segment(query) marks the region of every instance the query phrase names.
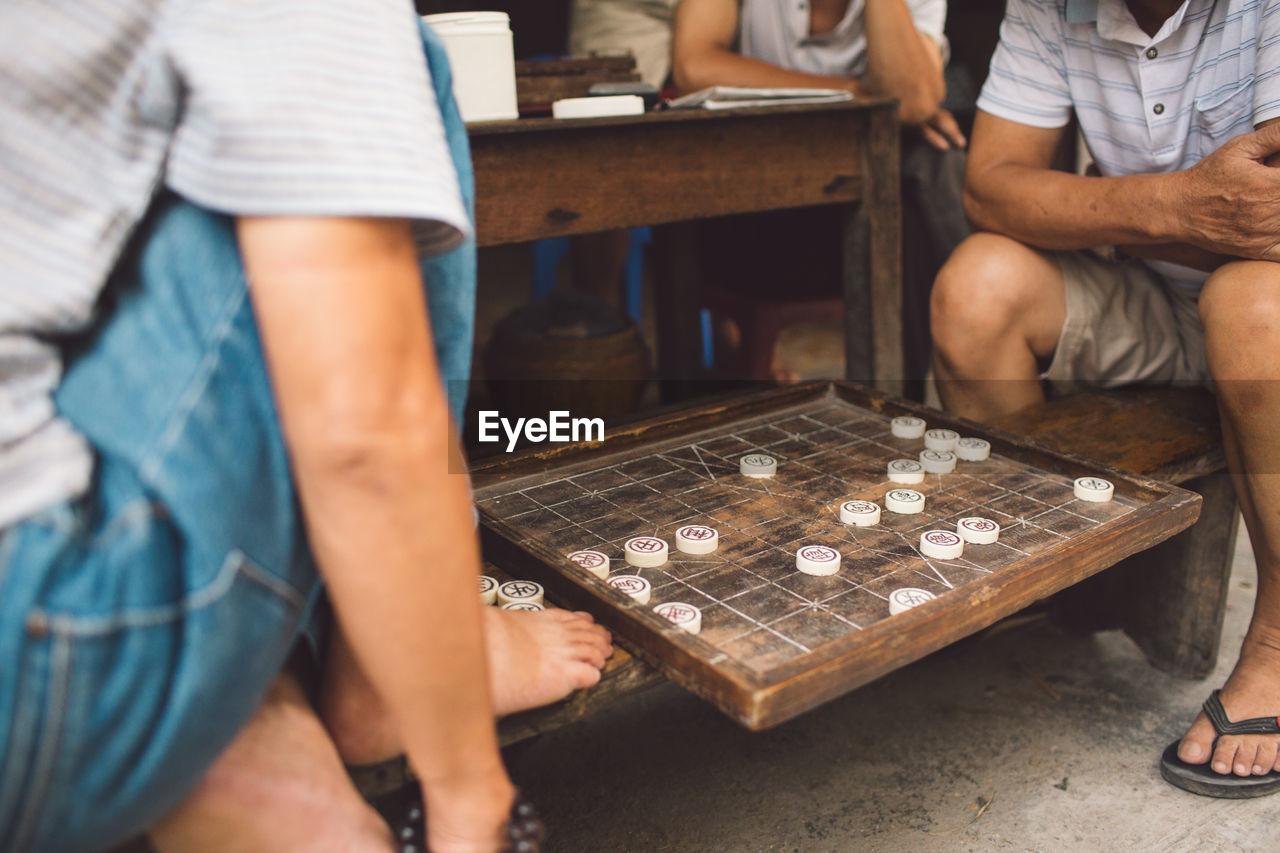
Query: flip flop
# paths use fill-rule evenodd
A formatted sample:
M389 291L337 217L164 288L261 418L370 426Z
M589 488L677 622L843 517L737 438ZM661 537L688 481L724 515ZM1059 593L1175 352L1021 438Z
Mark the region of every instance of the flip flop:
M387 822L391 830L397 853L427 853L425 815L420 784L415 780L411 780L401 787L373 800L371 804ZM533 805L527 801L517 789L506 827L507 843L499 853L539 853L541 841L545 838L545 827Z
M1264 775L1243 777L1218 773L1212 770L1209 762L1202 764L1187 764L1176 756L1180 740L1169 745L1161 756L1161 775L1170 784L1195 794L1218 798L1242 799L1258 797L1280 792L1280 774L1274 770ZM1218 737L1226 735L1280 735L1280 720L1276 717L1262 717L1233 722L1229 720L1219 698L1219 691L1215 689L1204 703L1203 708Z

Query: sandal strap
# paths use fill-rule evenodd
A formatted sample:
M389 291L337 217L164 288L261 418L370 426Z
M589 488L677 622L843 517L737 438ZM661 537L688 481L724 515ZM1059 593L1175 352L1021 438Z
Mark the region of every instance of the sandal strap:
M1232 722L1228 718L1219 697L1220 691L1215 689L1203 705L1203 709L1219 736L1230 735L1257 735L1280 734L1280 717L1261 717Z

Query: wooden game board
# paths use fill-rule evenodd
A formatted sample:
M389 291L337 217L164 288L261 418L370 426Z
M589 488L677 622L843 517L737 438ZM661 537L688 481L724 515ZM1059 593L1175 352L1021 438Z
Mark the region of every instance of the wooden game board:
M487 557L517 576L540 581L557 601L585 609L673 679L754 730L775 725L975 631L1190 526L1199 512L1199 498L1192 493L1069 457L928 409L885 398L851 383L814 383L764 392L645 421L614 432L599 446L563 445L521 453L482 465L473 471ZM885 513L879 526L855 529L838 521L838 503L853 497L882 502L889 459L915 458L923 442L892 437L889 419L913 413L930 424L992 441L992 457L910 487L928 496L922 515ZM991 517L1003 525L999 543L967 546L963 557L953 561L926 559L917 550L922 530L955 528L955 519L971 515ZM641 574L653 584L652 602L641 606L565 558L580 549L596 549L612 557L611 574ZM672 549L669 562L657 569L636 569L623 561L624 540L641 534L662 537ZM809 542L837 547L844 557L838 575L815 578L795 570L795 551ZM720 548L709 555L688 556L675 549L675 528L692 523L708 524L720 532ZM654 604L680 600L703 608L702 633L687 634L653 612ZM1096 505L1075 500L1071 481L1089 473L1115 484L1114 501ZM891 618L886 597L900 586L929 589L939 598ZM754 481L739 474L738 458L759 450L779 460L776 477Z

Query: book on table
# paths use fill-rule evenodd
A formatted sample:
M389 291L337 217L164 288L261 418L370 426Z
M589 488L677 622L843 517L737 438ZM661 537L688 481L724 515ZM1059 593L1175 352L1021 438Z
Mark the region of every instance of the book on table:
M853 96L850 92L838 89L811 88L752 87L712 86L666 102L669 108L679 109L684 108L723 109L785 105L837 103L852 100Z

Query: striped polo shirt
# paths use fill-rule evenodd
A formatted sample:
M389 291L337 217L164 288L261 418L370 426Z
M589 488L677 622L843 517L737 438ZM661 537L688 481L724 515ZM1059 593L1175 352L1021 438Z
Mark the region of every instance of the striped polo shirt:
M469 228L427 70L412 4L403 0L11 0L0 5L0 528L85 490L92 458L84 440L55 413L52 397L62 373L61 355L51 339L85 330L93 319L94 305L125 243L161 185L204 207L234 215L394 216L414 219L420 243L427 252L454 247Z
M856 78L864 76L867 68L867 41L864 20L867 0L849 0L844 16L832 32L818 36L810 36L810 10L807 0L742 0L739 27L739 51L742 55L762 60L790 69L815 74ZM947 0L905 0L905 4L918 30L935 41L946 56L947 44L943 31L947 12Z
M977 106L985 112L1018 123L1045 128L1065 127L1074 111L1091 156L1104 176L1171 172L1191 166L1235 136L1280 115L1280 0L1188 0L1150 37L1139 26L1122 0L1009 0L997 50ZM1207 274L1161 261L1148 264L1179 285L1198 287Z

